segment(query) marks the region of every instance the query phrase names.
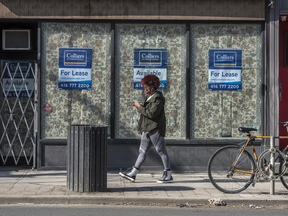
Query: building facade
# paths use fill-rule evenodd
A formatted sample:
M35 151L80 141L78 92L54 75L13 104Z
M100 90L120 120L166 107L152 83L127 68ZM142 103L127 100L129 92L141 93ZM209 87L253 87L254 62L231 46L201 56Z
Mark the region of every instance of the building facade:
M241 126L258 128L257 134L270 134L287 133L277 126L279 121L285 121L285 104L288 100L285 96L286 40L288 5L284 0L280 1L255 0L251 1L227 0L158 0L154 1L110 0L97 1L89 0L56 1L36 0L10 1L0 1L0 15L2 47L0 52L2 89L1 102L0 155L2 159L2 165L13 164L33 164L39 169L66 169L67 125L74 124L96 124L109 126L108 149L108 169L115 170L132 166L138 154L140 137L137 127L137 112L127 105L129 101L143 101L144 95L143 90L137 88L137 72L148 73L164 72L162 92L166 99L167 136L166 140L173 169L199 171L205 170L210 155L221 146L242 142L247 137L236 129ZM75 55L88 50L93 54L87 54L92 65L87 69L90 75L88 88L64 87L75 85L71 82L65 82L65 70L72 61L62 56L62 52L73 51ZM158 169L163 165L156 152L151 150L143 169ZM25 30L29 30L29 50L15 48L14 37L25 38ZM156 63L151 60L146 61L137 57L141 52L148 55L159 54L163 57ZM78 69L81 65L86 68L87 64L74 59ZM258 139L255 144L260 149L264 141ZM160 71L159 64L163 65Z

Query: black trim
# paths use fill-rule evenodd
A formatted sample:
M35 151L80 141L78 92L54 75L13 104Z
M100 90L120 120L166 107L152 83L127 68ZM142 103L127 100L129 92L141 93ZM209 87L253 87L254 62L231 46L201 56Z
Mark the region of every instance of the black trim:
M249 24L262 23L266 21L264 20L250 20L252 21L246 20L189 20L185 19L181 20L173 20L145 19L134 20L126 19L73 19L69 18L61 19L37 19L39 18L31 19L24 19L18 18L14 19L10 19L0 18L0 23L10 22L38 22L36 21L43 22L50 22L71 23L116 23L114 24L123 23L137 23L158 24L173 24L177 23L181 24L185 24L188 22L191 24L203 23L207 23L211 24L215 23L220 24Z
M261 58L261 64L260 69L262 82L261 97L262 95L261 102L262 102L261 113L262 131L261 132L261 133L263 137L266 133L267 135L267 128L266 126L267 120L265 117L267 113L267 72L265 69L265 60L266 54L265 56L266 51L265 38L265 28L266 24L262 22L261 27L261 54L260 52ZM267 144L267 140L265 138L263 143L266 145Z
M111 104L110 125L110 135L111 139L114 139L115 137L115 74L116 76L115 67L115 23L112 23L111 26L111 86L110 84L111 92L111 96L110 100Z
M42 171L57 170L64 170L62 171L67 170L67 169L66 165L65 167L61 166L41 166L43 167L38 167L37 169L38 171Z
M41 45L42 36L41 32L42 28L42 24L40 20L38 23L37 34L37 57L38 71L38 75L37 79L38 83L37 89L38 93L37 104L38 104L37 111L37 136L36 149L37 155L36 166L38 169L41 164L41 147L40 143L41 137L41 85L41 57L42 43Z
M0 162L0 166L4 166L8 167L6 166L20 167L21 165L21 168L27 168L27 169L33 166L33 157L29 163L28 165L26 159L24 156L20 156L19 160L18 161L17 165L16 165L13 157L12 156L8 156L7 160L6 161L5 166L1 158Z
M225 145L238 144L242 142L248 140L246 139L218 139L220 140L214 139L193 139L189 140L181 139L183 140L171 139L166 139L165 141L167 145L190 145L194 146L199 145ZM116 144L129 145L139 145L141 141L141 139L108 139L106 144L110 144L112 145ZM66 145L67 143L67 139L44 139L40 140L40 145ZM264 142L262 140L258 140L253 143L256 144L260 144L259 145Z
M41 139L39 143L41 144L39 145L67 145L67 139Z
M35 166L36 167L37 167L37 163L38 165L40 161L39 160L38 149L41 149L39 148L40 132L41 128L40 125L41 121L40 123L41 108L40 110L41 101L40 103L41 97L41 91L40 87L41 87L40 81L41 67L41 28L41 22L38 21L37 26L37 101L34 102L35 105L37 105L37 108L36 113L37 117L36 120L38 121L33 123L36 124L37 124L36 142L35 143L36 147L35 151L37 152L33 155L36 155Z
M190 119L191 121L190 114L191 110L190 101L190 23L186 23L186 139L189 140L191 139L190 132L190 123L191 125Z
M19 18L17 22L9 22L7 19L7 22L0 22L1 23L0 28L1 33L0 36L1 43L0 48L0 59L3 60L9 60L13 59L24 60L36 60L37 58L37 22L39 21L35 20L30 22L20 21ZM18 28L29 29L31 30L30 34L31 42L30 46L31 50L1 50L3 49L2 44L2 30L6 29L10 29L11 28Z

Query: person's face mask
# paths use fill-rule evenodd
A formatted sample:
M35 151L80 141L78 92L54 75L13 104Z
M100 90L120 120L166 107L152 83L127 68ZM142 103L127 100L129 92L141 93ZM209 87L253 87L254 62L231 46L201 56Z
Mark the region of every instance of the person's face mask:
M147 86L146 89L144 85L144 90L146 94L151 95L151 91L150 87Z

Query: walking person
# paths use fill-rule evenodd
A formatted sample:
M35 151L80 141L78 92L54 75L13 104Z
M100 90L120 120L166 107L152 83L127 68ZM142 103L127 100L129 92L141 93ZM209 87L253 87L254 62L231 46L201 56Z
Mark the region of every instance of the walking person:
M140 146L139 150L139 154L134 166L128 169L124 172L120 172L119 175L124 178L134 182L136 178L136 176L145 160L149 151L153 145L160 156L162 160L164 166L164 170L162 178L157 181L157 183L173 183L172 173L170 165L170 160L167 152L165 140L164 140L166 128L166 119L164 109L165 99L161 91L157 91L160 85L160 81L158 77L154 75L147 75L141 80L141 84L144 85L144 90L147 95L146 95L144 104L142 105L137 102L135 103L131 103L137 110L140 114L140 118L138 124L138 130L142 133Z

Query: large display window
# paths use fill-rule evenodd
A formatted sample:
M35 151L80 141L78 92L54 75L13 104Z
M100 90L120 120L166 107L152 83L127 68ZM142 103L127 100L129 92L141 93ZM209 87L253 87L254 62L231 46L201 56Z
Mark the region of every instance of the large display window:
M137 119L139 115L136 109L128 105L130 101L143 103L145 94L143 90L136 89L134 81L134 69L139 66L139 62L135 56L142 52L148 55L149 49L155 53L166 52L167 60L166 70L167 74L166 79L166 89L161 90L166 100L165 108L166 118L166 138L175 139L185 138L186 134L186 95L185 91L186 75L186 62L185 58L186 50L186 24L116 24L116 50L115 54L116 64L116 103L115 116L116 120L115 125L115 138L140 138L140 134L137 130Z
M231 25L225 24L191 24L191 35L190 39L191 45L191 57L190 61L191 75L191 111L192 115L191 128L191 135L193 139L204 138L239 138L246 135L239 132L237 127L253 127L258 129L257 134L261 134L262 127L261 120L261 109L262 103L261 86L262 82L261 75L261 24L235 24ZM241 90L231 89L208 90L209 70L214 66L221 66L221 63L211 62L211 55L209 61L209 52L216 50L225 54L218 58L232 58L229 53L233 52L241 56L241 67L237 67L241 69ZM233 63L225 66L233 67Z
M91 23L42 23L42 57L41 80L41 138L67 138L67 125L74 124L101 124L110 125L110 83L111 85L110 75L111 53L110 55L111 38L110 34L111 24ZM90 90L66 89L59 89L58 84L59 58L59 48L92 48L92 54L91 77L92 86Z
M261 112L262 104L261 86L262 82L261 71L262 64L261 31L261 24L190 24L190 87L191 91L190 106L190 138L195 139L212 138L210 139L240 138L246 135L237 131L240 126L257 128L260 135L262 130ZM42 23L41 105L41 138L66 138L67 124L110 124L111 83L110 75L111 56L110 52L111 42L111 24L81 23ZM135 71L139 69L140 73L144 71L143 65L152 72L161 70L165 72L165 76L160 78L163 83L161 91L166 99L165 109L166 117L166 139L185 139L187 118L186 113L186 50L186 24L115 24L115 84L115 121L113 125L116 139L130 139L141 138L137 128L137 119L139 115L135 107L129 106L129 102L144 102L145 92L137 85ZM58 84L59 56L59 48L92 48L91 90L59 89ZM217 52L224 53L225 58L234 52L241 64L237 66L240 72L238 89L210 89L211 58ZM152 57L159 54L163 57L159 62L144 62L140 59L140 55L144 54ZM52 107L50 111L43 109L47 104ZM223 64L213 62L215 67Z

